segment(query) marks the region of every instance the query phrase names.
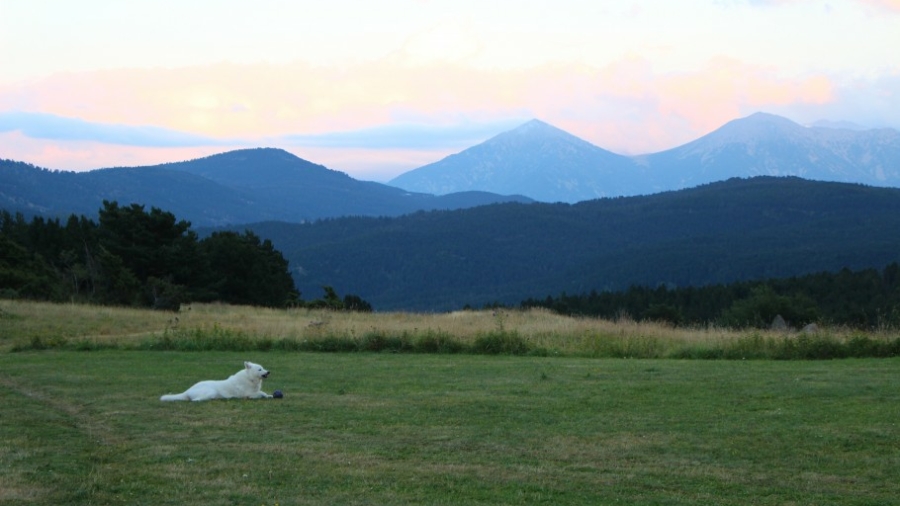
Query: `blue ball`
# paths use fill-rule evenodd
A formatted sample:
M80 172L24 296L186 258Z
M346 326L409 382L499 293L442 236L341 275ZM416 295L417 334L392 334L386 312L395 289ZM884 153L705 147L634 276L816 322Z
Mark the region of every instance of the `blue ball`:
M283 397L283 394L281 390L275 390L272 395L274 396L272 397L279 399Z

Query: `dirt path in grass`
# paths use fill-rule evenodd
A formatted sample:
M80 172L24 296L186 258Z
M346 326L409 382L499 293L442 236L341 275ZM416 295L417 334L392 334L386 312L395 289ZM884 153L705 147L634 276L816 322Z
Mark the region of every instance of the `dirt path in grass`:
M120 439L115 437L113 429L99 419L90 416L81 405L63 401L37 389L25 385L11 378L0 375L0 385L20 394L36 402L42 403L55 411L64 413L75 420L79 428L90 436L97 444L106 445L119 443Z
M8 431L0 431L0 462L4 470L0 488L0 503L42 503L48 500L71 500L73 492L90 503L90 495L104 480L104 468L109 464L97 464L109 461L125 440L99 417L92 414L82 405L62 400L45 391L10 377L0 374L0 386L14 399L17 394L25 398L26 411L14 401L6 405L4 414L0 418ZM48 453L65 456L68 464L82 469L77 483L63 479L34 480L45 473L41 470L52 465L47 462ZM60 415L66 421L62 426L74 429L81 436L76 438L55 433L53 426L43 426L49 422L40 412Z

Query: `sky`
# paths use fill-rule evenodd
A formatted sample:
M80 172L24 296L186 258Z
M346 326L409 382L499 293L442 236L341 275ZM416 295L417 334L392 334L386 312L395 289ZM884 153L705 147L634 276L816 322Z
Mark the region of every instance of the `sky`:
M382 181L460 151L535 118L618 154L635 155L671 149L708 133L730 121L759 111L777 114L806 125L820 120L851 122L867 128L900 127L900 0L378 0L255 0L0 0L0 158L27 162L44 168L80 171L106 167L147 165L192 159L240 148L276 147L362 180Z

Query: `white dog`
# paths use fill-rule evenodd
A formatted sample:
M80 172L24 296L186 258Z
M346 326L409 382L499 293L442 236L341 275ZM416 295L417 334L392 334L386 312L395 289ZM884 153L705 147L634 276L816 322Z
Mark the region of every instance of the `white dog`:
M272 398L272 395L267 394L261 390L263 379L268 377L269 372L259 365L251 362L244 362L244 369L223 380L209 380L198 382L181 394L170 394L161 396L160 401L202 401L216 399L243 398Z

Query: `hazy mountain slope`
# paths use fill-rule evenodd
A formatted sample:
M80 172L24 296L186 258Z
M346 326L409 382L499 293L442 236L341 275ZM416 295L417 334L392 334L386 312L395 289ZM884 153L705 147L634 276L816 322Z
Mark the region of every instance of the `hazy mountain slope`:
M393 179L390 184L411 190L441 193L463 190L487 190L502 194L522 194L543 202L575 202L606 196L629 196L681 189L734 177L773 176L794 176L825 181L854 182L872 185L900 187L900 132L892 129L866 130L827 127L804 127L780 116L758 113L728 123L711 133L687 144L662 152L630 157L614 154L537 120L432 164L409 171Z
M251 228L274 242L290 261L300 290L308 296L317 296L323 284L334 286L341 293L355 293L372 302L376 309L445 310L497 301L514 304L526 298L609 289L624 289L633 283L655 286L659 284L699 285L765 277L781 277L842 268L881 267L900 258L900 208L900 190L769 177L716 183L692 189L649 196L595 200L574 204L503 204L449 212L422 213L390 219L348 218L307 225L257 224Z
M9 210L52 215L83 214L94 215L103 199L161 207L197 225L218 225L267 220L298 222L342 216L396 216L421 210L456 209L493 203L516 201L578 202L605 196L640 195L685 188L735 177L750 177L760 175L791 175L821 181L857 182L877 186L900 186L900 132L890 129L860 131L844 128L804 127L782 117L761 113L733 121L699 139L668 151L634 157L625 157L606 151L536 119L462 152L395 178L392 183L406 188L355 180L347 175L307 161L279 149L266 148L238 150L204 158L149 167L117 168L78 173L43 170L23 163L0 160L0 205Z
M440 194L471 190L495 192L500 188L506 194L521 194L545 202L572 202L608 196L636 194L642 192L641 170L627 158L602 149L538 120L533 120L515 129L496 136L480 144L431 164L405 173L391 180L389 184L413 191Z
M254 194L263 195L270 205L275 205L284 211L282 219L298 221L327 217L358 215L363 216L394 216L421 210L464 207L470 204L465 196L455 199L438 199L433 195L422 193L412 193L389 185L353 179L348 175L302 159L283 150L271 148L258 148L232 151L193 161L168 164L163 167L197 174L233 188L252 190ZM485 203L529 200L521 197L508 198L483 192L474 200Z
M751 116L730 122L710 134L674 149L637 158L641 164L648 168L649 177L658 189L679 189L735 177L749 177L761 175L782 176L794 176L824 181L853 182L884 186L900 186L900 132L891 129L858 131L820 127L808 128L781 117L768 114L758 113Z
M137 203L166 210L199 226L210 226L276 220L295 222L348 215L393 216L423 210L461 208L498 202L531 202L522 196L505 197L484 192L475 192L437 197L433 195L413 193L383 184L356 180L343 173L314 164L278 149L252 149L229 152L196 160L146 167L100 169L81 173L52 171L13 161L0 161L0 206L5 209L33 214L64 216L72 213L95 216L103 200L115 200L123 204Z
M815 127L850 130L861 131L869 130L870 129L858 124L846 121L819 120L805 126L811 127Z
M42 169L19 162L0 161L0 208L24 213L28 215L65 216L72 214L95 216L102 205L103 200L117 201L123 204L138 203L177 212L177 216L200 225L218 225L279 218L279 214L264 204L253 200L253 197L196 175L158 168L134 168L104 169L80 173Z
M823 141L839 157L843 159L856 168L860 179L853 178L852 181L881 186L900 187L900 131L892 129L877 129L858 132L847 130L819 128Z

